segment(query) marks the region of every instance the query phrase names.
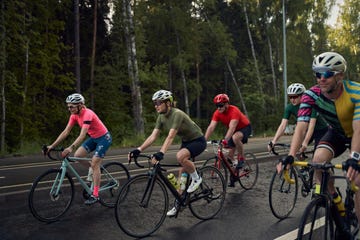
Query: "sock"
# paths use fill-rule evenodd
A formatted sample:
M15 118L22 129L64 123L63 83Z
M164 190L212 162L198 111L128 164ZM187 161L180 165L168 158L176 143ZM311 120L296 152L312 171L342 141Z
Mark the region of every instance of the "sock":
M197 172L198 171L194 171L194 172L190 174L191 178L195 180L198 180L200 178Z
M243 156L239 155L238 156L238 161L244 161L245 160Z
M99 186L94 186L93 195L96 197L98 197L99 191Z

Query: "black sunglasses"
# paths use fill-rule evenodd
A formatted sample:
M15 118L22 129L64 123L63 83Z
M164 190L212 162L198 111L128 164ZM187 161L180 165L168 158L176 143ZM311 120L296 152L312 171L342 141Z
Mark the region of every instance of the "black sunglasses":
M220 103L216 104L217 109L218 108L220 108L224 107L225 104L223 103Z

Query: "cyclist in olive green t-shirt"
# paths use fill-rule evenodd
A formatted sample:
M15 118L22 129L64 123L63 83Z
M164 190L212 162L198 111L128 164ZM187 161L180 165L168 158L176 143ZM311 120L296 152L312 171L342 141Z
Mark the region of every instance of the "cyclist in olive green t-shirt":
M130 152L128 158L137 157L140 153L142 151L151 145L157 138L160 134L160 131L168 131L168 134L159 152L153 154L152 163L155 164L159 161L162 160L164 155L173 141L176 135L180 137L182 141L180 149L176 155L177 160L181 165L183 167L181 171L184 171L190 174L192 180L187 190L190 193L195 191L200 186L202 179L197 172L194 163L189 159L200 155L206 148L206 141L200 128L189 116L179 109L173 107L173 101L172 92L165 90L159 90L153 95L152 99L156 110L159 114L153 131L140 147ZM175 204L174 208L167 212L167 216L174 216L177 211L177 204Z

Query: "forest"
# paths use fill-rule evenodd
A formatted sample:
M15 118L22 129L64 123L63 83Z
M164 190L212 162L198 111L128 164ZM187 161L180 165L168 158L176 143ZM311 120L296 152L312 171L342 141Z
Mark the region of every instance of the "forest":
M173 92L177 107L190 115L205 131L214 110L213 97L219 93L228 93L231 103L238 106L250 119L255 137L273 134L281 120L286 100L284 89L292 83L301 82L308 88L316 83L311 67L313 59L316 55L326 51L335 51L344 56L348 64L347 79L359 81L360 58L358 54L360 45L360 0L346 0L340 5L336 22L330 26L327 21L331 16L331 10L336 4L335 0L227 0L10 0L3 0L0 4L0 85L1 119L0 156L32 150L40 150L42 144L52 142L65 127L70 116L64 101L68 95L75 92L83 94L86 100L86 106L94 110L108 127L113 136L113 146L125 146L134 144L152 131L157 114L151 100L153 93L160 89L167 89ZM77 136L79 132L74 129L72 135Z

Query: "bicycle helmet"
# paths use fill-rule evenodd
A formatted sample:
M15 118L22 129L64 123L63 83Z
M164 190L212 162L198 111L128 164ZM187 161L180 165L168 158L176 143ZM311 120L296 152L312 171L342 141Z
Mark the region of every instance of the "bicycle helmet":
M163 101L165 100L169 100L172 104L173 100L173 97L171 92L166 90L160 90L156 92L155 92L153 96L152 95L152 100L154 101L159 100Z
M336 71L341 72L345 72L346 70L347 65L345 59L339 54L335 52L325 52L315 57L312 66L313 71L317 72Z
M229 102L229 98L227 94L219 94L215 96L213 100L214 103L216 104L221 103L225 103Z
M76 93L69 95L66 99L66 103L79 104L77 103L85 104L85 100L83 96L82 95L78 93Z
M303 94L306 90L305 86L303 84L297 83L293 83L295 84L291 84L287 89L287 94L290 95L298 95Z

